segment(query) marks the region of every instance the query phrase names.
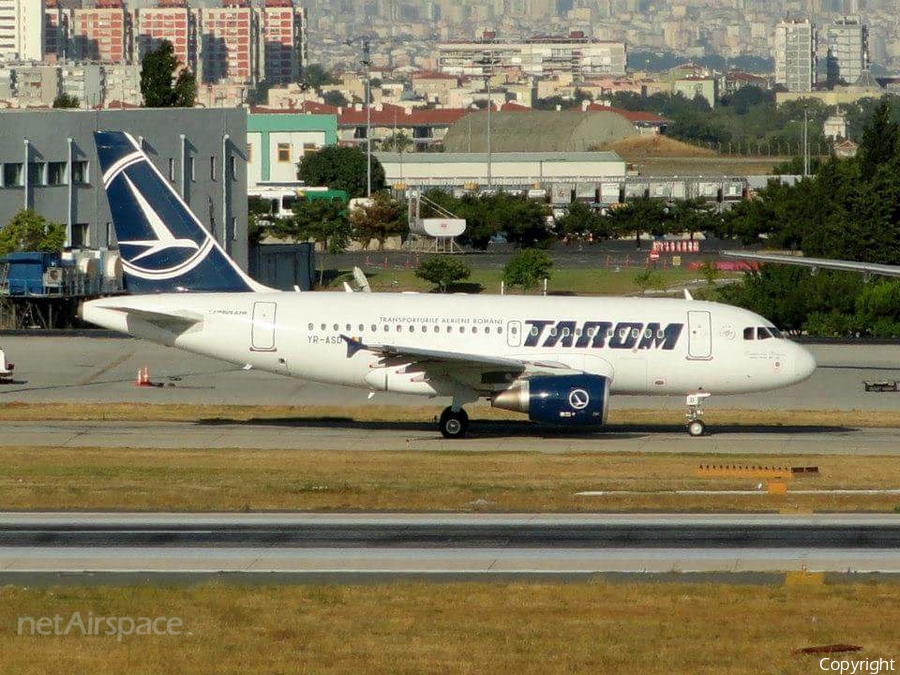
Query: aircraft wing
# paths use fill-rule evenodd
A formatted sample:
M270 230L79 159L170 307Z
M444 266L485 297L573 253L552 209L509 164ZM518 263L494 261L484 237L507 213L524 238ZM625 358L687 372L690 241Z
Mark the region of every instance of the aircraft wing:
M502 357L424 349L414 347L374 344L365 344L361 340L341 335L347 346L347 357L351 357L359 351L364 350L387 357L408 358L417 362L428 362L480 369L491 368L510 372L518 375L527 372L550 372L556 374L580 372L562 363L543 360L533 361Z
M721 254L729 258L753 261L763 263L770 263L809 267L814 270L823 269L857 272L861 274L894 277L900 277L900 266L849 261L776 254L764 254L740 252L726 252Z

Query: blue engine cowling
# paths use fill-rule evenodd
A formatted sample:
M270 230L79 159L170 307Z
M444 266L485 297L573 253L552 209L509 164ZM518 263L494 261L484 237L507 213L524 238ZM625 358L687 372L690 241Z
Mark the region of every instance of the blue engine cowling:
M527 413L532 421L544 423L578 426L597 426L605 424L608 410L609 392L609 378L595 375L565 375L563 376L540 376L522 380L493 398L491 406Z

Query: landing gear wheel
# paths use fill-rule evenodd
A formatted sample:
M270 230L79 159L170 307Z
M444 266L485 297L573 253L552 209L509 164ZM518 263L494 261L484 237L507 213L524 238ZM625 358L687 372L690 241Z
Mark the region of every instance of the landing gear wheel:
M469 421L467 413L462 408L455 412L450 406L442 412L439 423L439 428L441 433L445 438L452 439L462 438L466 435L468 427Z
M687 428L689 435L695 437L699 437L705 434L706 426L701 420L697 419L689 422Z

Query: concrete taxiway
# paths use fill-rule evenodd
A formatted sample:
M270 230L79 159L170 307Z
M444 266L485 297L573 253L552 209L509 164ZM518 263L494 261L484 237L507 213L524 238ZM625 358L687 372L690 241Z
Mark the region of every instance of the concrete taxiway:
M207 574L226 573L321 575L579 575L609 572L650 572L743 573L800 570L851 573L900 573L900 516L763 516L605 515L255 514L82 514L0 514L0 535L9 545L0 546L0 574L7 578L14 574L119 573Z
M130 338L66 336L0 335L0 343L16 366L16 383L0 386L0 406L5 401L44 402L124 402L355 406L368 404L367 391L325 385L254 371L242 371L240 367ZM819 364L819 370L808 381L780 391L724 397L712 397L707 408L850 410L900 410L900 393L865 393L862 382L868 379L900 379L900 345L839 345L809 345ZM618 408L684 409L682 397L638 397L616 397L611 405ZM371 402L382 405L429 405L426 398L379 394ZM140 388L133 386L138 368L148 367L151 379L166 386L155 388ZM433 401L436 408L446 402Z
M217 420L184 423L95 421L89 422L3 422L0 446L141 448L156 449L279 449L283 450L424 451L493 451L580 452L699 453L746 455L820 455L824 454L900 456L899 430L895 429L848 429L840 427L771 427L711 428L711 435L699 438L690 438L680 426L662 430L628 426L614 426L601 432L582 434L559 433L524 422L473 422L468 438L449 441L442 438L433 425L412 423L365 423L338 419L315 420L288 419L244 422L225 422Z

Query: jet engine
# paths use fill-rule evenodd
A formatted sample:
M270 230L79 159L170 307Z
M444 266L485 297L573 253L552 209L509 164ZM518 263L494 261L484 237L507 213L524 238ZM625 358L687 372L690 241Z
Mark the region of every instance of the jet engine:
M580 375L540 376L518 380L509 388L493 397L491 406L503 409L527 413L531 421L553 424L580 426L599 426L605 424L608 411L609 389L610 379L602 376L584 374Z

